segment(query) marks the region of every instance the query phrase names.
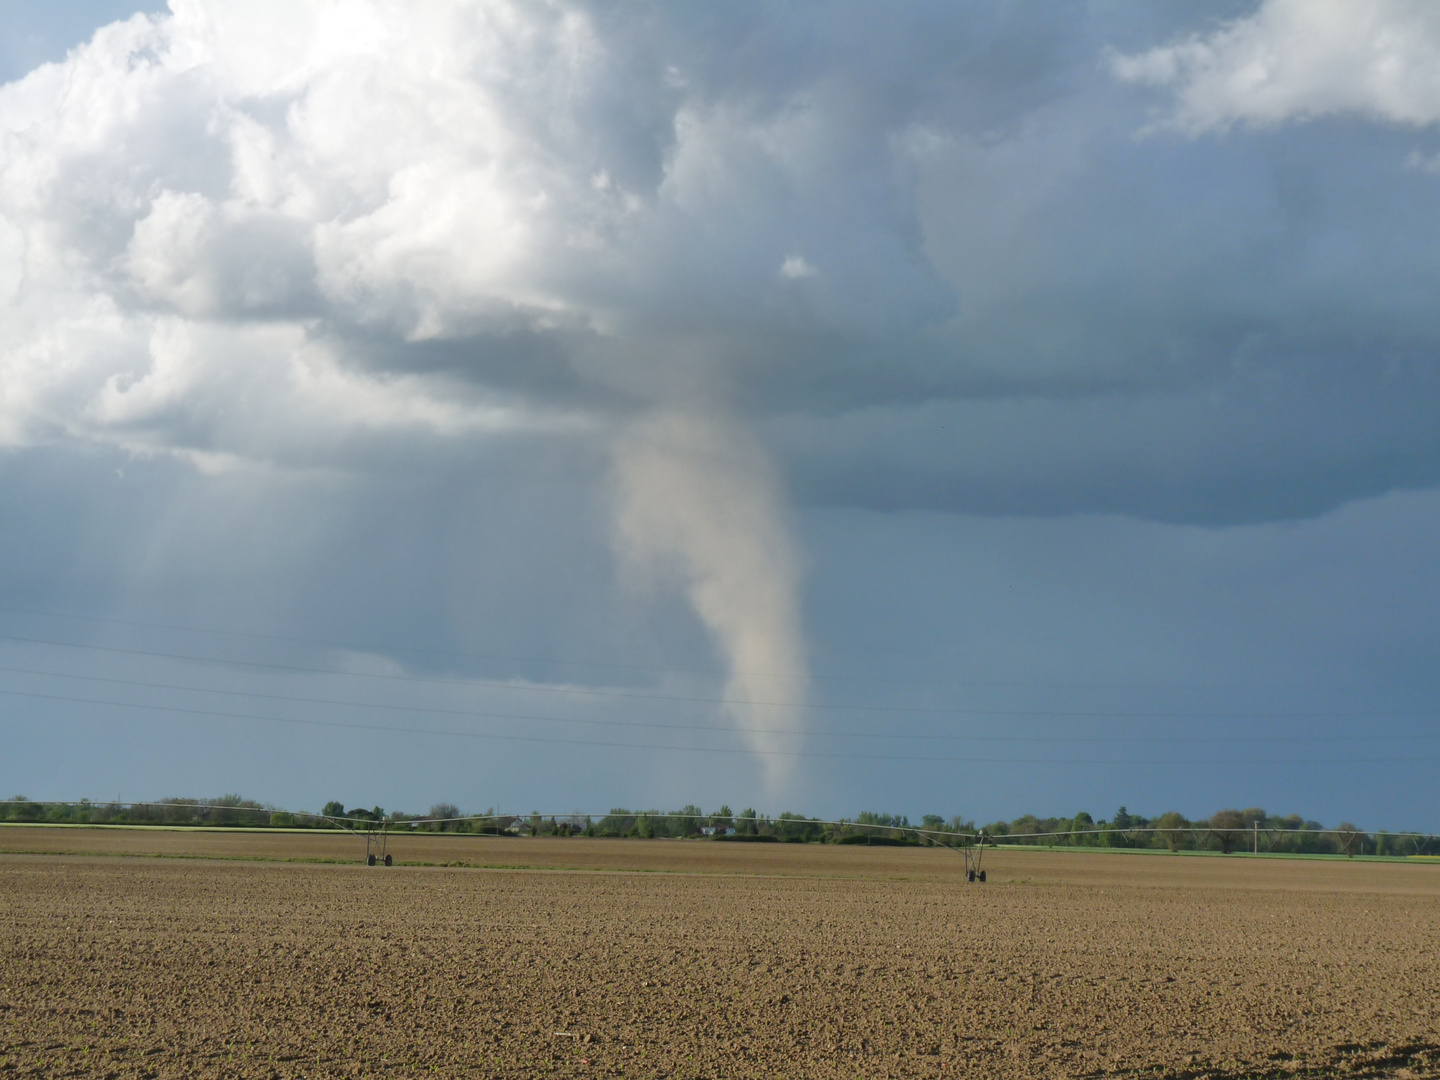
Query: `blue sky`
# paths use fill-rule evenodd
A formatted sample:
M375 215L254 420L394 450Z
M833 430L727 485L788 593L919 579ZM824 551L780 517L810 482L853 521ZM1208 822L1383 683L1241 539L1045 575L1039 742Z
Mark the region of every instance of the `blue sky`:
M0 24L4 31L0 46L0 78L7 82L20 79L40 64L62 62L70 49L88 42L98 27L130 16L138 12L159 13L166 11L165 5L158 3L136 3L131 0L68 0L63 4L44 4L23 0L0 0Z
M1421 3L997 6L748 5L630 9L576 5L217 4L188 0L134 19L132 5L0 5L0 506L0 787L39 798L241 793L302 809L331 800L418 810L443 799L477 811L740 805L834 816L868 808L974 817L1262 807L1337 822L1434 830L1440 579L1432 568L1440 470L1434 256L1440 231L1440 16Z

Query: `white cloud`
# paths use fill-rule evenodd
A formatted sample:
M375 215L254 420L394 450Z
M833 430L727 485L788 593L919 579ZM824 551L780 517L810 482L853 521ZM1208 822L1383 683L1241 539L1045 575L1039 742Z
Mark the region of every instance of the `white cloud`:
M800 255L790 255L781 263L780 274L787 279L792 280L817 276L818 270Z
M1209 33L1191 35L1177 43L1111 59L1111 70L1124 81L1168 88L1176 94L1176 108L1167 122L1192 133L1225 128L1237 123L1261 126L1347 114L1407 125L1428 125L1440 121L1440 7L1426 0L1266 0L1255 13Z
M1116 464L1089 418L1104 404L1141 446L1199 394L1249 403L1321 359L1351 391L1315 399L1293 430L1365 430L1358 459L1407 463L1432 453L1418 424L1345 425L1346 413L1415 378L1415 401L1432 393L1411 360L1440 338L1426 281L1440 219L1425 171L1436 150L1411 133L1380 175L1332 124L1246 140L1135 140L1135 96L1115 93L1114 75L1168 88L1177 104L1170 121L1197 130L1348 110L1421 125L1435 116L1432 8L1397 3L1269 4L1218 30L1177 37L1171 8L1145 36L1132 16L1070 8L1061 20L1021 8L972 19L917 6L900 18L861 8L818 22L810 9L737 5L707 12L460 0L418 6L384 0L177 1L173 13L100 30L64 61L0 89L0 440L106 443L145 453L226 456L276 467L369 467L377 440L470 461L493 432L607 439L644 412L698 393L767 431L814 430L781 466L810 478L801 491L874 505L881 472L916 505L956 508L1012 465L1037 479L1026 505L1048 512L1085 486L1093 505L1184 515L1194 508L1133 460ZM960 454L917 422L932 406L975 415L973 431L1009 431L994 420L1031 418L1005 437ZM1096 66L1117 21L1129 38L1170 44ZM1194 453L1208 463L1234 460L1199 440ZM1266 445L1263 408L1247 445ZM1227 464L1195 481L1224 487ZM1063 430L1068 444L1052 448L1048 433Z
M1440 175L1440 154L1430 155L1425 155L1413 149L1406 159L1406 167L1432 174Z
M787 89L717 84L708 41L646 14L600 17L581 6L459 2L421 6L366 0L228 5L208 0L176 0L170 17L139 17L103 29L66 59L0 89L0 254L0 303L6 303L0 424L13 442L60 431L135 444L134 410L118 408L108 389L178 361L148 354L156 325L180 319L227 357L244 356L256 339L290 342L288 359L242 367L271 371L265 415L326 415L332 437L349 423L376 424L373 408L347 419L344 395L332 404L291 399L318 386L285 374L315 342L349 341L335 360L355 380L411 375L407 390L456 407L455 380L468 384L484 409L500 400L542 425L587 399L613 409L616 394L651 399L673 365L667 342L724 338L726 348L701 347L712 383L733 382L732 353L757 353L779 322L873 337L934 305L939 279L907 237L903 188L883 199L894 164L887 131L904 113L855 126L825 64ZM206 394L237 376L223 365L196 360L195 377L166 382L167 426L146 428L159 450L193 448L270 456L260 444L284 434L274 422L241 430L206 404ZM798 308L777 311L766 278L780 225L820 246L862 244L867 252ZM413 345L449 342L443 378ZM397 425L421 415L390 380ZM785 278L814 276L811 260L794 254L780 268ZM88 341L61 362L45 343ZM840 237L825 222L838 213L850 221Z
M315 354L359 327L391 341L583 328L586 317L549 279L551 266L617 213L578 173L596 163L571 152L579 130L539 101L595 74L587 21L558 7L441 5L419 11L383 3L228 5L178 0L171 18L137 18L103 29L65 60L0 89L0 303L5 303L0 359L0 430L12 445L63 433L159 450L225 452L267 460L297 444L340 440L348 425L488 429L499 405L469 396L480 423L457 423L453 414L467 406L449 381L409 375L400 343L376 376L340 350L328 361L337 378L310 378ZM553 402L531 399L532 422L552 424ZM555 125L550 130L516 104L522 99ZM284 420L303 418L319 428L288 432ZM504 409L512 425L525 415L514 399Z

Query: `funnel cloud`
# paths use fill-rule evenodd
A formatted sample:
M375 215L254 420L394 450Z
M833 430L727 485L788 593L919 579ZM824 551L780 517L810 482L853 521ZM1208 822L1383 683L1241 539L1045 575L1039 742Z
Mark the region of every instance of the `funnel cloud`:
M735 422L697 411L662 410L628 426L615 442L616 544L620 557L638 576L677 582L706 627L728 671L724 707L744 730L746 741L763 758L769 789L778 791L789 774L797 737L781 733L790 710L768 702L803 700L807 674L799 605L800 560L787 522L782 488L772 464L756 441Z

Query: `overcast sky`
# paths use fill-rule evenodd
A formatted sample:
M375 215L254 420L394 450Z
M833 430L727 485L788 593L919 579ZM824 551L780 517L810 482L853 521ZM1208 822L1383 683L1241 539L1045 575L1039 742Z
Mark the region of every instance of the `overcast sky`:
M1440 829L1432 779L1440 759L1440 581L1432 556L1440 518L1440 8L1420 0L1265 0L1261 4L570 4L305 2L0 3L0 795L136 799L233 791L299 809L323 804L559 811L728 804L830 816L870 809L978 817L1252 807L1372 827Z

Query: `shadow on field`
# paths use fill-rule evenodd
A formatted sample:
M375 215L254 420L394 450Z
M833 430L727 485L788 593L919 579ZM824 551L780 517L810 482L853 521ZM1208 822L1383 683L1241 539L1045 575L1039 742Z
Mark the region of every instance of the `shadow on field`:
M1154 1080L1297 1080L1301 1078L1344 1078L1351 1080L1366 1078L1385 1078L1409 1080L1440 1076L1440 1044L1420 1042L1398 1044L1376 1041L1366 1044L1344 1043L1301 1057L1280 1053L1270 1055L1272 1066L1257 1068L1253 1065L1224 1066L1196 1061L1179 1069L1158 1066L1152 1069L1125 1070L1116 1072L1100 1071L1076 1074L1081 1080L1111 1080L1122 1077L1145 1077Z

